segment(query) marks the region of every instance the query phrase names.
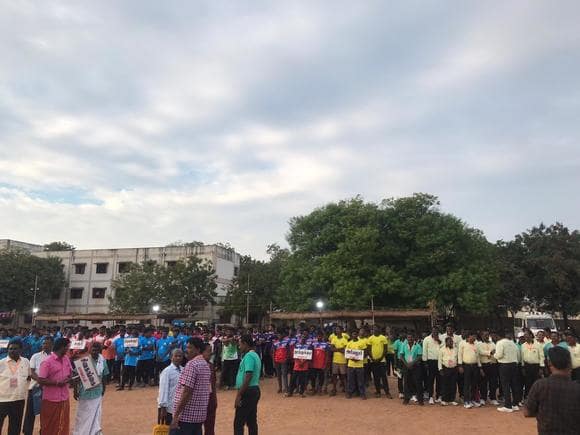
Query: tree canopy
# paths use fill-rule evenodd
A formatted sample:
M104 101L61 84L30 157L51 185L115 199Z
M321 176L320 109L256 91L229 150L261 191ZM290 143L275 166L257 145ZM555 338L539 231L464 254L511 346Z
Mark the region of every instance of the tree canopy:
M43 250L46 251L69 251L77 249L73 246L73 245L63 241L55 241L50 243L43 245Z
M247 302L247 290L251 292L249 301L250 305L250 323L259 323L264 317L271 307L276 308L275 301L277 292L280 287L281 268L289 254L288 250L280 248L278 244L272 244L266 249L269 256L269 261L256 260L249 256L241 256L239 273L228 290L224 303L223 315L234 315L245 319Z
M8 310L27 311L31 310L33 302L33 291L36 275L38 278L37 305L41 305L45 301L54 296L58 297L65 284L65 278L60 258L55 257L41 258L34 256L24 250L0 250L0 310Z
M132 265L130 270L112 284L116 295L111 299L111 310L115 312L134 313L140 313L149 312L153 305L159 304L165 312L192 314L201 309L209 303L213 303L217 286L215 272L211 264L195 256L191 256L186 259L178 261L172 266L162 266L153 262Z
M288 310L312 310L317 299L326 300L329 307L359 309L368 308L372 299L377 307L423 307L433 301L445 309L477 312L488 311L496 288L497 273L493 265L494 253L493 248L480 231L469 227L455 216L441 212L437 197L427 194L416 194L411 197L385 200L378 204L363 201L360 197L329 204L315 210L309 215L291 218L288 239L292 251L282 269L282 285L278 293L278 302Z

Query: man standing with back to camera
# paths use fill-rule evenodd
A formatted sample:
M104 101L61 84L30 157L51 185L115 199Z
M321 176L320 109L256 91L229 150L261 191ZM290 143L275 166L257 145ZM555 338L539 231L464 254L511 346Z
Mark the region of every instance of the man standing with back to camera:
M537 417L538 435L574 435L580 432L580 384L571 380L571 359L569 351L556 345L548 350L550 376L536 381L529 392L525 407L525 417Z

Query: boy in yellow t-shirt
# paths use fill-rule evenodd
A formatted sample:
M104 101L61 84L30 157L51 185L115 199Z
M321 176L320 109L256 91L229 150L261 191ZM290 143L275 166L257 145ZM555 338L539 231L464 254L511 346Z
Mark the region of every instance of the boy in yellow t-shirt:
M332 396L336 395L336 388L337 380L340 381L343 392L345 391L345 380L347 372L346 361L344 354L345 349L349 339L343 335L343 330L341 326L337 326L335 329L335 333L331 340L330 339L331 350L333 354L332 365L332 378L333 388L329 395Z
M366 393L364 373L364 359L366 358L367 348L367 341L359 339L359 331L353 330L351 334L351 339L346 346L346 350L353 350L352 354L347 355L348 366L347 371L347 380L348 384L347 393L347 398L351 398L354 392L357 390L362 400L366 400Z

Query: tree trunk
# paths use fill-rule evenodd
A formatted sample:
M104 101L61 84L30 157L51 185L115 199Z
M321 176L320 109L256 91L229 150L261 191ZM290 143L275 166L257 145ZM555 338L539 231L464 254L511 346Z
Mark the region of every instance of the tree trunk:
M564 322L564 329L567 330L568 330L569 327L569 323L568 314L566 310L562 310L562 315Z

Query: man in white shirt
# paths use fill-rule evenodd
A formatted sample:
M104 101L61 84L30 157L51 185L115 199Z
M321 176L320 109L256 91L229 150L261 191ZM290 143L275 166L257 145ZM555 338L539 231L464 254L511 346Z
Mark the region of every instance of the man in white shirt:
M442 343L439 337L439 331L437 327L433 327L431 335L424 338L423 343L423 351L422 358L426 368L427 376L426 388L429 395L429 404L432 405L441 401L441 381L438 367L439 355L439 351L443 344ZM435 392L434 389L434 385L436 385Z
M33 433L35 418L40 412L40 407L42 395L41 389L37 381L38 379L38 371L42 362L52 353L53 339L50 335L43 338L42 350L31 357L30 362L30 373L31 381L28 388L28 397L23 427L22 431L24 435L32 435Z
M2 428L5 418L8 417L9 421L8 435L19 435L21 428L25 402L27 395L27 381L30 371L30 365L28 359L21 357L22 347L22 341L18 339L13 339L9 342L8 349L8 356L0 361L0 433L2 433Z
M162 371L160 375L159 382L158 407L158 422L164 424L170 425L173 418L173 404L177 385L178 385L182 369L182 363L184 356L182 349L177 348L172 351L171 364Z

